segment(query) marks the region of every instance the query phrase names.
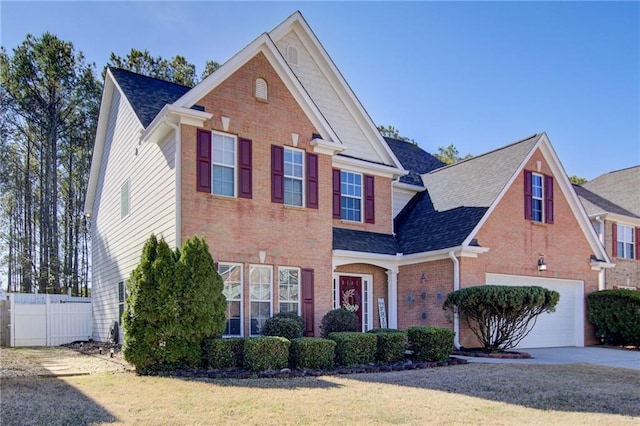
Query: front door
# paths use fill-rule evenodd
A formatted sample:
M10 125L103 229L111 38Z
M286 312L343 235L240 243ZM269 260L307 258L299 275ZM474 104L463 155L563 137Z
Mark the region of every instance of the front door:
M340 276L339 284L340 307L354 313L358 316L360 327L362 330L363 318L362 313L363 309L362 292L362 277L344 276Z

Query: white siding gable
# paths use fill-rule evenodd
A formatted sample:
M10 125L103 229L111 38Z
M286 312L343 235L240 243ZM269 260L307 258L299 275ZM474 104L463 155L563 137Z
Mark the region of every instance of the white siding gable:
M175 140L168 140L161 144L139 143L142 127L131 107L118 90L114 90L109 113L102 158L93 209L92 230L92 295L94 306L94 340L107 341L110 325L118 319L118 282L126 280L139 261L142 246L151 233L164 237L171 247L175 245ZM129 215L121 218L121 187L129 180Z
M384 164L394 164L392 159L385 155L381 155L373 146L379 142L369 140L355 118L356 113L350 110L341 99L336 90L293 29L275 43L284 58L287 58L288 49L291 45L297 49L297 65L291 66L293 72L307 91L346 148L344 154L354 157Z

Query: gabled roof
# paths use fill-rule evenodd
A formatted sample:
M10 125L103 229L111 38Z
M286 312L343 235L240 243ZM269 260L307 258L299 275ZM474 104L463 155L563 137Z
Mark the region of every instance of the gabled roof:
M401 177L400 182L412 185L423 186L421 175L445 166L445 164L429 153L420 148L417 144L388 137L384 137L385 140L400 162L405 169L409 170L409 174Z
M615 206L626 211L636 217L640 216L640 165L611 172L602 175L582 185L582 188L600 197L610 203L610 205L597 205L604 208L606 212L616 213L614 211L606 209ZM588 208L588 213L591 214Z
M579 185L573 185L574 189L578 195L586 211L589 216L596 216L600 214L612 213L618 215L631 217L640 219L640 217L612 202L602 197Z
M166 105L174 102L190 90L190 87L146 76L122 69L109 67L111 73L130 104L141 123L145 128L149 125L162 109Z
M479 156L433 171L422 176L423 181L428 190L435 209L439 211L449 210L460 206L473 207L490 207L506 186L543 135L534 135L527 138Z

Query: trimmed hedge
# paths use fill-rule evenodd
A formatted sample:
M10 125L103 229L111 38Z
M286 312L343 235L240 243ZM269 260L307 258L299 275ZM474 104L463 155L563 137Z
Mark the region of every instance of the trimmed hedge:
M288 364L290 342L287 338L267 336L263 337L249 338L245 340L244 349L244 368L251 371L265 371L286 368Z
M290 340L302 337L304 329L304 325L302 324L296 319L290 317L274 316L266 320L262 328L262 336L277 336L286 338Z
M322 319L320 327L321 331L321 337L328 338L329 334L336 332L357 332L359 329L359 320L356 314L341 308L327 312Z
M333 340L318 338L299 338L291 340L290 357L293 368L304 369L321 369L333 367L335 355L336 342Z
M596 326L596 334L604 343L616 345L629 345L640 346L640 291L621 289L619 290L605 290L591 293L587 296L588 312L588 320Z
M238 368L243 366L243 355L245 339L243 338L228 338L224 339L220 338L212 338L206 340L204 347L204 355L205 363L210 367L214 369L223 369Z
M336 341L335 356L335 364L339 366L349 366L361 364L366 364L374 362L377 346L377 339L375 334L371 334L358 332L336 332L329 334L329 339Z
M377 363L384 364L399 362L404 360L404 354L407 348L407 337L404 331L392 329L373 329L368 331L368 333L374 334L377 339L375 359Z
M413 326L407 328L407 335L409 343L409 347L414 353L416 361L427 361L431 362L447 360L451 355L454 347L454 339L455 333L451 330L445 327L429 326Z

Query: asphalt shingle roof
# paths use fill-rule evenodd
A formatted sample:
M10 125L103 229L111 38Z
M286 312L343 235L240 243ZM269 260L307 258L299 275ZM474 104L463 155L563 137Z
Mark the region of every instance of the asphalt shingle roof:
M445 166L445 164L432 155L422 149L416 144L388 137L384 137L385 140L404 168L410 172L409 174L401 177L400 182L419 186L423 186L423 182L420 175L424 174Z
M582 188L594 194L611 203L608 207L616 206L630 213L636 217L640 217L640 165L611 172L602 175L582 185ZM595 204L609 212L616 213L616 211L606 210L606 205ZM589 214L589 209L585 206Z
M174 102L191 89L190 87L154 78L141 75L127 70L110 67L109 69L128 100L141 123L146 128L153 120L164 106Z
M638 218L638 216L600 196L579 185L572 185L586 211L589 216L605 213L611 213Z
M351 251L394 255L398 253L398 244L393 235L340 228L333 227L333 249Z

